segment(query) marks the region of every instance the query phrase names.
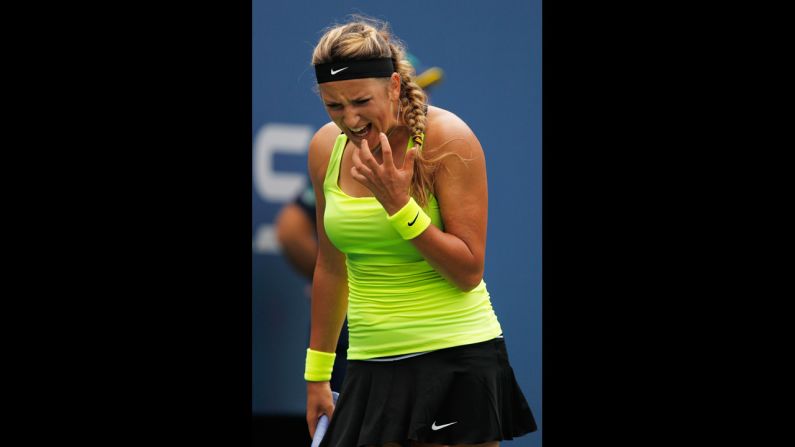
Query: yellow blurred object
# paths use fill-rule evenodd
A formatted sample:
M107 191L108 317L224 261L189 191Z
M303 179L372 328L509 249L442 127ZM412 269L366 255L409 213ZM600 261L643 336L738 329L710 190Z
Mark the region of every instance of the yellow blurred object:
M416 77L415 82L423 89L429 86L437 83L442 80L443 76L443 70L438 67L431 67L420 74Z

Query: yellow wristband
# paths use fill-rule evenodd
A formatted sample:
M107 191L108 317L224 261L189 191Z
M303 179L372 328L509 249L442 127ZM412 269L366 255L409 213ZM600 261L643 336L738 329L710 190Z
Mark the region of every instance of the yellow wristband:
M386 217L396 231L399 233L404 240L409 240L414 238L421 234L431 223L431 219L420 207L416 202L413 197L410 197L409 202L402 208L394 214Z
M319 351L315 351L308 348L307 351L305 369L305 380L314 382L329 381L331 377L336 353L330 353Z

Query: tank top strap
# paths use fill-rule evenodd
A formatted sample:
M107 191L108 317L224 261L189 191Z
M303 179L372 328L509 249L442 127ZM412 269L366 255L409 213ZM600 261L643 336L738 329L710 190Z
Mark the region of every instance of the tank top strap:
M324 182L324 187L328 187L337 184L342 155L347 141L347 136L342 132L336 139L330 157Z

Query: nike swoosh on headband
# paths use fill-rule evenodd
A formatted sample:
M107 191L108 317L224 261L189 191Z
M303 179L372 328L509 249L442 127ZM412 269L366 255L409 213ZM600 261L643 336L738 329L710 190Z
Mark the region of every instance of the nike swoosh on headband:
M338 70L331 69L331 75L335 75L340 72L350 67L345 67Z

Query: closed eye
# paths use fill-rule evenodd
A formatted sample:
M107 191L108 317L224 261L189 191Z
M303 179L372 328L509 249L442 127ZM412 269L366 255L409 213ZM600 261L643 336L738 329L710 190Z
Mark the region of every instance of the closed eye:
M351 102L355 105L363 105L370 101L371 98L366 98L364 99L360 99L354 100ZM338 103L326 103L325 106L331 109L338 109L342 107L342 105Z

